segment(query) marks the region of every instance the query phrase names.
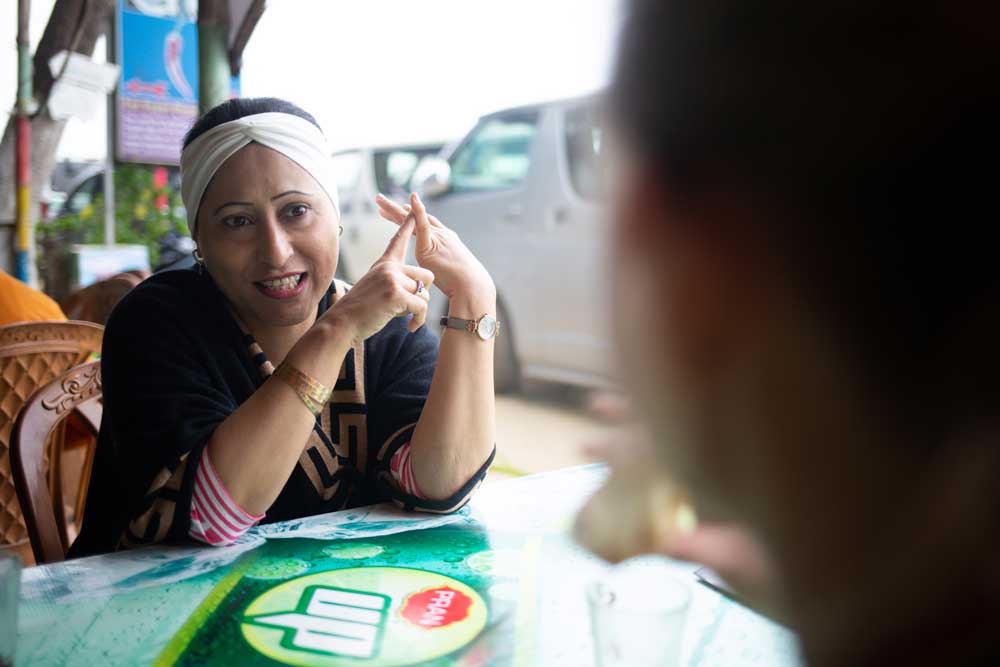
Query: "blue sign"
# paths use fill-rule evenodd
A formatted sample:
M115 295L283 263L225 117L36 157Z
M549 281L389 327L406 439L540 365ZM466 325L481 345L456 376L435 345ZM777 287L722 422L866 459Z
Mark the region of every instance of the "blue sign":
M199 76L198 57L197 0L118 0L116 57L121 71L117 97L116 156L119 161L171 165L178 165L183 137L198 115ZM233 90L238 91L238 79L234 78Z
M70 252L72 282L76 289L80 289L123 272L134 270L150 270L149 250L145 245L129 244L109 245L74 245Z
M125 91L131 96L159 101L168 101L184 103L198 103L198 37L196 17L187 17L182 11L175 17L149 16L137 11L128 11L129 2L124 2L121 18L121 41L125 57L122 62L122 81Z

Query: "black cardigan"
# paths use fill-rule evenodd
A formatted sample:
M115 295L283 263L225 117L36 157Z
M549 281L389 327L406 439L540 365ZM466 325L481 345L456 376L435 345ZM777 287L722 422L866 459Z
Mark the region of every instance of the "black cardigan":
M265 381L247 344L249 339L235 322L222 295L208 274L184 269L157 274L141 283L118 304L107 323L102 353L104 411L81 533L69 553L74 557L163 541L189 539L190 506L196 470L203 450L217 426ZM391 456L410 439L428 393L437 356L438 339L424 327L411 335L404 318L395 318L384 329L348 353L332 396L288 481L262 521L269 523L388 500L410 509L445 512L461 508L484 477L493 455L460 492L443 501L422 501L399 490L388 469ZM320 304L320 313L348 287L336 283Z

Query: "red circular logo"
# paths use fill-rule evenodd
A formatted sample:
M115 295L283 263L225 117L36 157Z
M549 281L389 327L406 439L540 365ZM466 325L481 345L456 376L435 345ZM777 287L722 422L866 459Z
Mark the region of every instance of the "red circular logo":
M469 596L449 586L443 586L424 590L408 596L402 607L401 615L412 624L423 629L436 629L467 619L473 601Z

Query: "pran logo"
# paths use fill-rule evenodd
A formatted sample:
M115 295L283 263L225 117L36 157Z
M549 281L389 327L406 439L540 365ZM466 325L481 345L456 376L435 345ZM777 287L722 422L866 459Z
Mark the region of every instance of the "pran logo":
M295 611L244 617L244 622L260 626L285 629L280 643L283 648L320 654L356 658L373 658L378 654L384 632L391 600L388 596L340 588L314 585L304 590Z
M442 586L425 590L408 597L404 603L400 613L409 622L421 628L428 629L440 628L466 619L473 601L469 596L449 586Z

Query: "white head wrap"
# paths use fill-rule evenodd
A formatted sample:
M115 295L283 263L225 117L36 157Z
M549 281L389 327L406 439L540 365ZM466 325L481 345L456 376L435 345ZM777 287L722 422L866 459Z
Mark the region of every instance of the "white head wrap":
M226 160L251 142L255 142L279 152L295 162L312 176L326 192L339 216L339 202L330 153L324 135L314 124L296 115L277 112L268 112L248 116L216 126L199 136L182 150L180 167L181 177L181 197L187 211L187 220L191 235L195 236L196 218L201 201L211 179Z

